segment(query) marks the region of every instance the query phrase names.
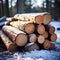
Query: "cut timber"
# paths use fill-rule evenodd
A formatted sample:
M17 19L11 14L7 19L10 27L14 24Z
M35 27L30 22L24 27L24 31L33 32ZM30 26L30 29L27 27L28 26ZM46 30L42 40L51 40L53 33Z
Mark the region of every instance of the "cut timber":
M52 19L51 20L51 16L48 12L45 12L41 13L31 13L21 14L17 14L13 17L16 19L24 21L28 21L33 22L39 24L41 24L42 23L46 25L50 23Z
M30 34L34 32L35 28L34 24L29 22L17 21L12 21L14 22L10 22L10 25L19 29L26 32L26 33Z
M39 46L35 43L28 43L25 47L26 52L27 51L38 50L39 50Z
M3 42L8 50L11 51L17 50L17 45L10 40L5 34L5 32L4 34L1 30L0 33L2 35L0 35Z
M25 28L25 32L27 32L29 34L33 33L35 29L35 28L34 24L30 23L31 24L26 24Z
M54 34L52 34L50 38L52 42L53 40L53 42L56 41L57 37L57 36L54 32Z
M29 37L29 42L36 42L37 36L36 38L36 34L30 34Z
M55 32L55 27L51 26L49 28L49 33L52 34Z
M43 44L45 40L45 38L41 35L39 35L38 40L37 39L38 43Z
M33 22L39 24L41 24L43 21L43 17L39 14L31 13L27 13L29 14L17 14L13 17L16 19L24 21L28 21L32 23Z
M43 15L43 24L47 25L51 22L52 18L50 14L48 13L47 13Z
M50 49L51 45L51 42L47 40L46 39L43 45L45 50L46 49Z
M9 38L19 46L24 46L27 42L27 36L25 32L24 34L24 32L17 29L13 27L9 26L3 26L2 28L5 33L9 36Z
M44 37L44 38L48 38L48 32L46 31L42 34Z
M37 31L39 34L43 34L45 32L45 28L44 25L38 25L38 27Z

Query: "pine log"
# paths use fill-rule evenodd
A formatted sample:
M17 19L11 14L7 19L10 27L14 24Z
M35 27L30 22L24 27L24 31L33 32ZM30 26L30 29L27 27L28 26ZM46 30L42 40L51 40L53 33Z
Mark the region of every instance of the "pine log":
M52 21L52 17L51 16L49 13L45 13L43 16L43 24L47 25Z
M45 40L44 36L40 35L39 34L38 41L37 39L38 43L42 44L46 41Z
M17 50L17 45L10 40L6 34L2 31L0 31L0 35L3 42L8 50L11 51Z
M17 14L13 17L16 19L24 21L28 21L33 22L39 24L41 24L42 23L46 25L50 23L52 19L51 20L51 16L48 12L45 12L41 13L31 13L21 14Z
M46 31L41 35L45 37L43 38L48 38L48 32Z
M50 34L53 34L55 31L55 27L51 26L50 25L49 29L48 29Z
M54 34L52 34L50 38L52 42L56 41L57 40L57 36L54 32Z
M24 21L28 21L32 23L33 22L34 23L41 24L43 21L43 17L38 13L34 14L36 13L29 13L27 14L17 14L13 17L16 19Z
M45 29L44 25L38 25L37 31L39 34L43 34L45 31Z
M55 27L50 25L44 25L46 29L46 32L47 30L49 34L53 34L55 31Z
M28 43L25 47L25 51L30 51L35 50L39 50L39 46L35 43Z
M30 34L29 37L29 42L36 42L37 38L36 34Z
M24 46L27 42L27 36L25 32L24 34L24 32L17 29L13 27L9 26L5 25L7 26L3 26L2 29L9 37L9 38L19 46Z
M47 40L45 40L44 45L43 43L44 49L48 49L49 50L51 46L51 42Z
M10 25L23 31L24 31L29 34L33 33L35 29L35 27L33 23L20 21L13 21L9 23L11 24Z

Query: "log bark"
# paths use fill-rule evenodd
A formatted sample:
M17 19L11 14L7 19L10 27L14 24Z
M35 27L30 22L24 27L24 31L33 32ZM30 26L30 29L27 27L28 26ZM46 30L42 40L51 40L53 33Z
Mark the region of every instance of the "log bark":
M6 34L2 31L0 31L0 35L3 42L8 50L11 51L17 50L17 45L10 40Z
M28 43L25 47L25 51L30 51L35 50L39 50L39 46L35 43Z
M23 20L21 21L26 21L35 22L33 23L41 24L42 23L46 25L50 23L52 19L51 20L51 15L49 13L45 12L41 13L34 13L22 14L17 14L13 17L16 19Z
M7 26L3 26L2 29L9 37L9 38L19 46L24 46L27 42L27 36L25 32L24 34L24 32L17 29L13 27L9 26L5 25Z
M35 27L33 23L20 21L13 21L9 23L10 25L23 31L24 31L29 34L33 33L35 29Z
M44 25L38 25L37 32L40 34L44 34L45 30L45 29Z
M36 42L37 38L36 34L30 34L29 37L29 42Z
M50 40L53 42L57 40L57 35L55 33L51 35Z
M37 42L41 44L43 44L45 42L45 38L41 35L39 35Z

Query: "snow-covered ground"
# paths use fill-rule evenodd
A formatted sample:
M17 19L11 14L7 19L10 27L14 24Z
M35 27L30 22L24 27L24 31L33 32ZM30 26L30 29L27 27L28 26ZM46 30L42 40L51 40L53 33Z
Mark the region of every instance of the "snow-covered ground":
M55 43L56 49L55 50L34 50L34 51L30 51L30 52L24 52L23 54L22 52L15 52L15 53L13 53L13 55L7 56L6 58L5 55L2 55L2 57L5 57L4 60L6 59L6 60L60 60L60 30L57 30L57 28L60 28L60 22L56 22L56 21L49 23L56 28L56 31L55 32L57 34L57 36L58 37ZM4 58L1 58L1 55L0 55L1 60Z

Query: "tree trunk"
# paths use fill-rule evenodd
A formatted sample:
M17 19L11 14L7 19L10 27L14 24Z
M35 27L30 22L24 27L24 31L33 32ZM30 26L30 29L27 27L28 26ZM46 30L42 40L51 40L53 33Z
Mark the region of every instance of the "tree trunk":
M24 5L23 4L24 0L17 0L17 13L21 13L20 14L24 12L24 8L23 10Z
M6 12L6 16L9 17L9 6L8 2L9 4L8 0L6 0L6 10L5 10Z

